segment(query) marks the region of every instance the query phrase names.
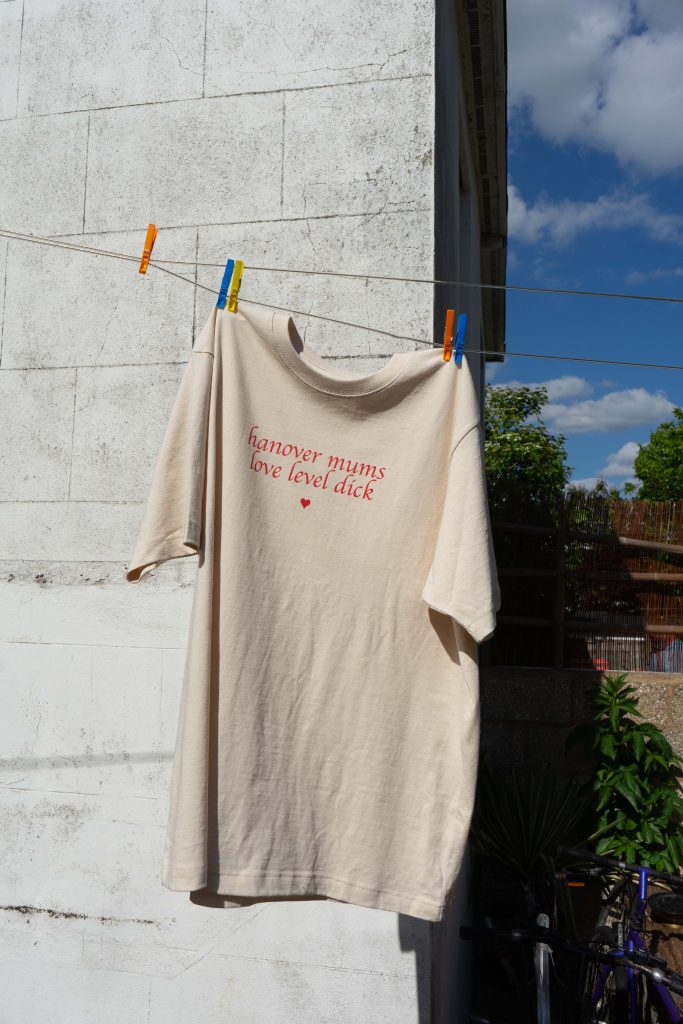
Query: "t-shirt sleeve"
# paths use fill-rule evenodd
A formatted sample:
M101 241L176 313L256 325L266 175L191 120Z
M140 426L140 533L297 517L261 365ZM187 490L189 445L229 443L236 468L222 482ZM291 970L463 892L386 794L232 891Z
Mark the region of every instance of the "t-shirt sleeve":
M214 356L210 352L193 350L184 370L155 466L134 552L126 576L127 581L137 582L165 561L198 553L202 542L205 510L205 490L209 409Z
M445 498L432 562L421 596L425 602L439 612L449 615L468 631L479 644L492 635L496 624L496 613L500 607L500 593L494 554L487 500L481 423L476 421L460 438L450 456Z

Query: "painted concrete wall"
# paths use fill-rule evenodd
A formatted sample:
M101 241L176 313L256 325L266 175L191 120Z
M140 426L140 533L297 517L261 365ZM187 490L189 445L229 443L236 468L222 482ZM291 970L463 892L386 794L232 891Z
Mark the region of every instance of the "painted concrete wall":
M0 227L139 255L149 220L160 227L154 257L189 261L173 268L191 283L152 269L143 278L133 263L0 238L0 458L0 616L1 742L0 953L6 1024L127 1022L423 1024L429 1019L432 929L428 922L343 904L274 904L226 911L201 908L160 886L159 876L194 572L193 560L169 563L139 587L124 582L153 468L183 367L214 300L227 254L263 265L429 277L434 249L434 5L428 0L383 0L378 4L206 0L193 4L172 0L0 0ZM241 291L246 298L431 339L432 297L429 287L247 271ZM415 345L295 315L313 348L360 374L375 369L396 349Z

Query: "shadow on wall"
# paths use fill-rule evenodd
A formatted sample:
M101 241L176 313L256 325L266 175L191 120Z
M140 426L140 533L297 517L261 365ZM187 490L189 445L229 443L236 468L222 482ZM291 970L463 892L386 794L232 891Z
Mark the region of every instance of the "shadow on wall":
M416 1024L433 1024L431 1012L431 950L433 925L429 921L398 913L398 929L400 949L405 952L415 950L415 971L417 990L417 1013L415 1018Z
M509 767L539 766L549 762L568 774L583 774L589 767L578 750L565 755L564 745L567 734L574 725L591 721L594 711L591 700L603 675L612 673L577 669L509 668L490 666L481 669L482 750L493 764ZM636 687L640 714L663 730L669 741L680 755L683 751L683 673L628 672L628 682Z
M401 950L414 949L416 954L417 1008L416 1021L420 1024L450 1024L468 1019L472 968L470 944L462 942L459 932L460 925L470 922L471 859L469 849L466 849L461 871L449 908L441 921L430 922L403 915L398 915L399 938Z

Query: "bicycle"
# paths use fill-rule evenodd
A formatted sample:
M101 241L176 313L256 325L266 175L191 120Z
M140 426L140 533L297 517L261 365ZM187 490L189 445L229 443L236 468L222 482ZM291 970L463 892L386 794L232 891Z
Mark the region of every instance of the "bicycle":
M589 943L572 941L550 929L548 915L538 914L536 927L461 929L461 937L482 940L509 948L523 943L533 946L533 966L523 960L520 975L535 1003L536 1024L550 1024L551 1019L571 1024L683 1024L683 1016L668 990L683 996L683 978L668 968L666 961L646 946L645 910L659 901L659 913L668 897L680 905L674 908L682 917L683 878L570 847L560 847L557 853L592 865L581 871L564 868L555 874L555 879L574 886L581 877L605 876L608 871L621 875L605 898ZM578 959L578 970L567 972L574 986L562 978L551 956L551 951ZM665 883L673 892L648 895L648 883ZM499 969L510 974L510 959L506 956L499 961ZM553 964L555 985L551 992L550 969ZM557 908L555 904L552 923L557 926Z
M613 950L603 952L592 946L575 943L546 927L504 929L461 926L460 937L467 940L483 941L488 944L505 946L527 944L532 945L536 954L545 948L578 957L582 965L595 963L608 974L618 972L623 969L647 980L648 984L657 989L662 989L668 994L668 989L683 996L683 977L670 970L662 959L646 950ZM536 977L536 1024L549 1024L551 1017L549 988L545 981L547 975L537 971L539 960L536 955L537 972ZM629 1006L622 999L611 1005L619 1014L604 1018L606 1024L635 1024L640 1018L629 1018ZM567 1019L576 1024L584 1024L584 1017L583 985L575 996L573 1003L566 1008L570 1015ZM671 1024L679 1024L683 1017L672 1002L677 1016L670 1017ZM478 1024L496 1024L478 1016ZM602 1017L592 1017L593 1022L603 1021Z
M679 901L683 890L683 878L581 849L560 846L558 854L620 875L612 886L603 904L590 945L595 952L609 955L622 962L610 964L595 958L586 961L583 983L583 1002L581 1024L610 1024L614 1021L630 1024L645 1020L654 1024L683 1024L683 1014L672 998L665 982L668 970L667 962L646 947L646 908L666 910L666 903ZM671 892L648 896L648 884L661 882L670 887ZM640 961L642 966L639 972L635 965ZM677 987L669 985L672 990L680 994ZM662 972L662 979L658 978L656 971ZM650 973L642 967L651 967Z

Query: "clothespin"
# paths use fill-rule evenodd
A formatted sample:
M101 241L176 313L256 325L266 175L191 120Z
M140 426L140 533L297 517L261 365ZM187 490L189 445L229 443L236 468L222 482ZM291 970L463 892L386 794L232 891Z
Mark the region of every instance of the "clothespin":
M446 361L450 360L452 351L453 331L453 327L455 311L452 309L448 309L446 315L446 319L444 335L443 350L443 359Z
M228 310L233 313L237 313L237 297L241 283L244 265L242 260L236 260L232 282L228 297Z
M146 273L149 263L152 251L158 232L157 228L153 223L149 223L143 249L141 261L139 267L139 273L144 274Z
M468 319L468 315L463 313L458 316L454 361L457 366L461 365L465 333Z
M216 307L222 309L226 306L227 293L235 265L235 261L232 259L227 259L225 268L219 291Z

